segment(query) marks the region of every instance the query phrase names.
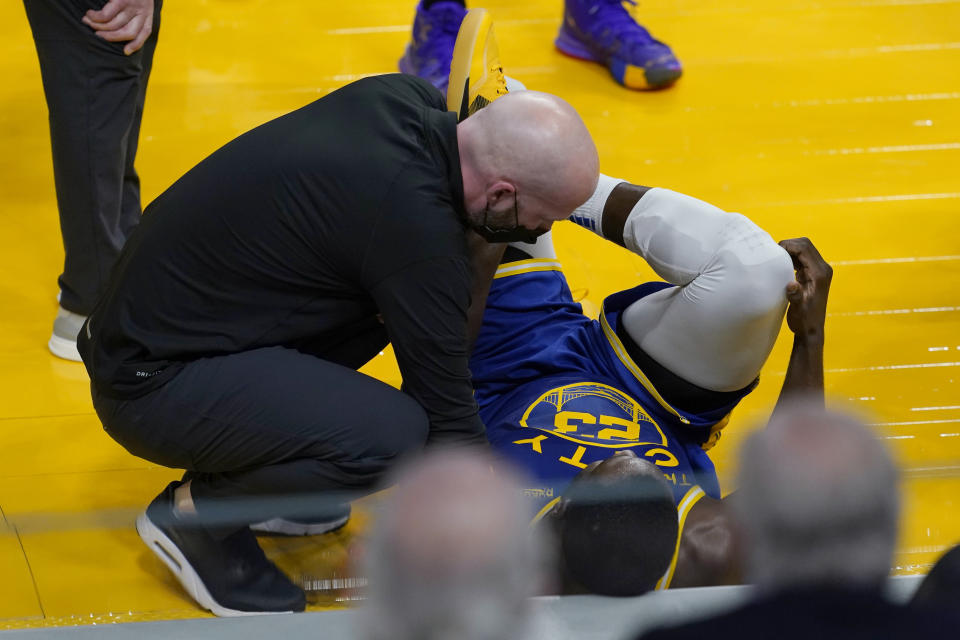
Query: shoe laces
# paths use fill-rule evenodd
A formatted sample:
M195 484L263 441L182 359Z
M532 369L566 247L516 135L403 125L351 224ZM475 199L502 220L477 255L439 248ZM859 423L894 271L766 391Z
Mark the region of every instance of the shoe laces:
M499 65L491 65L491 71L494 71L495 83L495 90L497 95L500 96L506 95L508 91L506 83L506 78L502 66L498 64Z
M649 32L637 22L633 13L637 5L636 0L595 0L586 12L593 18L593 24L589 30L604 48L609 50L627 54L641 52L647 49L652 45L667 46L653 38ZM625 5L629 5L629 10Z

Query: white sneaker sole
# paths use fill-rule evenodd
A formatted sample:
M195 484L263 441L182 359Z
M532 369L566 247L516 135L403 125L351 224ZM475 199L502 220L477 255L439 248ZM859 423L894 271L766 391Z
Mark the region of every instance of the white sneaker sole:
M272 611L247 611L235 610L224 607L215 601L205 586L202 580L176 545L155 525L150 520L145 512L139 515L136 521L136 529L141 538L153 552L171 570L188 593L199 605L220 617L233 617L293 613L293 611L276 612Z
M78 362L82 362L75 340L69 340L56 335L52 334L48 344L49 350L56 356L62 359Z
M321 523L300 523L280 518L276 518L266 521L250 525L250 529L256 533L264 533L291 536L298 536L321 535L339 529L347 523L350 516L348 515L339 519Z

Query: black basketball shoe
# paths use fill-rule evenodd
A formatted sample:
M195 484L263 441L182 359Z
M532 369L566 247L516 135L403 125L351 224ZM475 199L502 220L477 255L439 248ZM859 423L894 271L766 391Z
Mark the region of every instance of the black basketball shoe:
M137 519L136 527L140 536L151 550L166 564L197 603L218 616L235 616L304 611L306 594L283 574L275 564L267 559L249 528L243 527L225 536L214 536L191 517L179 517L174 510L174 491L181 482L173 482L157 497Z

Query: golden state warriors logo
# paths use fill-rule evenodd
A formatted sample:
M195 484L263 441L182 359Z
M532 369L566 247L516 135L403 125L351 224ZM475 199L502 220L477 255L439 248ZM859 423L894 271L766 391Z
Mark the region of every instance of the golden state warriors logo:
M520 421L521 426L540 430L581 445L618 449L645 445L668 446L668 441L662 430L637 401L617 389L601 383L588 382L567 385L550 390L538 398L526 411Z
M661 467L678 467L678 458L669 449L668 439L658 424L637 401L616 388L597 382L581 382L552 389L542 395L527 408L519 423L522 427L541 433L512 441L516 445L527 448L551 464L559 463L580 469L585 468L590 461L604 459L613 453L610 449L634 448L637 454Z

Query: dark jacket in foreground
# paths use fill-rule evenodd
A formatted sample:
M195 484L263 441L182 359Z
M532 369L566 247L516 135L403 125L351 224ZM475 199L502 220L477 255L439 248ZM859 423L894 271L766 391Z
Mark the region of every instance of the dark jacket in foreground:
M762 598L722 615L672 628L655 629L639 637L645 640L824 640L869 640L931 638L960 638L960 618L956 612L921 610L890 602L877 593L839 589L823 589L786 591L770 597Z

